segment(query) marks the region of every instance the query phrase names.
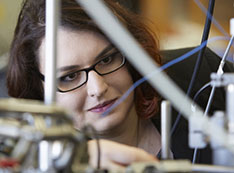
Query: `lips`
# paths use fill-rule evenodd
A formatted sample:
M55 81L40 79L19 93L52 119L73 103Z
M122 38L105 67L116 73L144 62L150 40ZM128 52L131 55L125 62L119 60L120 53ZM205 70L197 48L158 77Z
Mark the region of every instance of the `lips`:
M96 106L88 110L88 111L96 113L103 113L104 112L114 104L117 99L112 99L114 100L107 101L101 104L99 104Z

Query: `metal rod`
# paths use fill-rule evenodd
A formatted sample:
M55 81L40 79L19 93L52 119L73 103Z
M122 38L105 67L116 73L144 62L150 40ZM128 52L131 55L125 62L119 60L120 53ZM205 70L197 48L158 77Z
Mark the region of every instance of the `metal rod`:
M49 170L50 166L52 166L50 162L51 162L50 154L49 143L46 141L41 141L39 144L39 169L43 172L45 172Z
M45 104L51 104L55 102L56 100L56 68L57 44L57 36L58 18L59 0L46 0L46 25L45 42L46 48L45 55L46 59L45 64L45 79L44 100Z
M230 33L233 37L234 35L234 18L231 18L230 21Z
M84 7L87 13L95 20L97 24L102 30L113 42L123 53L125 53L128 59L135 68L138 69L141 74L147 77L148 80L157 91L165 98L171 101L171 102L179 112L180 110L187 119L192 115L196 114L195 115L201 118L202 123L206 124L206 128L203 129L204 133L208 134L221 143L226 147L234 154L234 148L227 143L228 136L223 128L217 128L214 124L210 122L208 117L203 116L204 112L200 108L199 106L196 106L196 110L191 110L192 100L185 96L184 92L177 86L172 81L165 73L161 72L159 68L155 63L149 56L141 47L138 43L112 13L111 10L106 7L101 0L76 0L80 5Z
M228 131L231 136L234 137L234 105L233 107L234 103L234 84L230 84L227 86L226 95L227 95L226 98L227 102L226 100L226 110L227 114L228 126ZM232 140L234 140L233 138Z
M227 57L232 44L233 44L234 36L232 36L227 47L220 63L218 68L217 73L218 75L222 75L224 72L223 73L223 68L225 64L226 60ZM215 92L216 86L215 88L215 84L214 86L213 84L211 92L209 96L209 97L205 111L204 116L207 116L211 106ZM196 156L198 148L196 147L194 150L193 160L192 163L195 163L196 161Z
M162 145L161 154L162 159L169 159L170 157L170 134L171 116L171 106L169 101L162 101L161 106L161 141Z
M166 74L160 71L158 66L152 58L143 50L139 44L122 25L106 6L99 0L77 0L86 10L86 11L96 22L99 26L104 32L118 47L121 51L125 53L128 59L134 67L138 69L140 73L147 77L147 78L154 88L156 88L165 98L170 100L173 105L185 115L188 117L193 114L191 107L191 102L189 98L185 96L184 92L177 86L174 83ZM196 111L198 115L203 116L203 111L197 107ZM124 42L122 41L124 37Z
M217 166L213 165L212 166L210 165L194 164L193 166L192 164L192 171L199 172L203 172L218 173L233 173L234 171L234 167Z

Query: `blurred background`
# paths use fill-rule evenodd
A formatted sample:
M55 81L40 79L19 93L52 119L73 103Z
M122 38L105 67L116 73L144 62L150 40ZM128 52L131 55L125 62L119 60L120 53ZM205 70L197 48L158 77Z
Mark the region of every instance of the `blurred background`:
M140 9L141 13L146 19L151 21L151 28L158 33L159 41L160 39L162 49L172 49L184 47L196 46L200 44L204 26L206 17L206 14L201 9L196 2L200 2L207 10L208 6L209 0L170 0L141 0L140 4ZM216 0L215 3L214 13L214 17L223 29L222 33L213 22L209 38L216 36L224 36L224 32L229 35L230 31L229 30L230 25L229 22L231 18L234 18L234 0ZM218 41L208 44L211 49L221 56L223 55L223 52L226 48L228 41ZM232 50L231 50L233 55L233 48Z
M202 34L205 21L205 13L202 11L194 0L117 0L135 13L137 13L143 17L146 23L156 34L160 42L161 49L174 49L178 48L196 46L200 44ZM8 59L8 52L13 35L15 25L22 1L23 0L0 0L0 97L7 97L5 85L5 71ZM213 24L211 29L210 38L216 36L224 36L224 32L229 35L229 20L234 17L234 0L216 0L214 11L214 17L223 28L223 32L220 32L218 28ZM216 41L208 44L209 47L219 55L222 56L227 45L228 41ZM199 0L200 3L207 8L209 0ZM229 60L233 60L234 49L232 48L229 54Z

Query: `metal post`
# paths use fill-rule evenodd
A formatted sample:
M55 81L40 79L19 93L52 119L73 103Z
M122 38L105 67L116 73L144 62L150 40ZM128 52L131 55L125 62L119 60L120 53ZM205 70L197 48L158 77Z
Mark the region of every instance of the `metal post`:
M233 139L234 135L234 84L229 84L227 87L226 95L227 93L226 100L227 98L226 105L227 116L228 124L228 131L230 136L230 140L231 140L233 141L229 141L233 144L234 144L234 137Z
M54 102L55 102L56 98L55 91L56 93L56 68L57 44L57 39L58 17L59 2L61 2L58 0L46 0L46 27L45 40L46 50L45 55L46 59L45 64L45 85L44 98L45 104L50 104Z
M161 136L162 148L161 153L162 159L169 159L170 157L170 134L171 116L171 106L169 101L162 101L161 106Z
M50 104L55 103L56 99L56 68L57 46L57 32L59 15L59 5L60 1L58 0L46 0L46 18L45 39L45 71L45 77L44 96L44 100L45 104ZM42 141L39 145L39 167L40 171L45 172L52 172L53 168L52 162L52 158L50 150L50 146L51 144L47 141Z

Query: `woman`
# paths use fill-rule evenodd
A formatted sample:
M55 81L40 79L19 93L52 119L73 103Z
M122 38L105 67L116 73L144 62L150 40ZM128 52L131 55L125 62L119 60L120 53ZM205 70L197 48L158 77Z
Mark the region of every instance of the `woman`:
M57 103L72 111L76 114L76 121L75 126L79 129L86 124L92 124L101 138L106 139L141 148L148 152L153 154L153 156L147 154L141 150L140 153L145 153L148 160L156 160L154 158L160 149L160 136L157 130L149 119L158 112L158 106L159 96L151 87L147 82L138 87L135 92L130 94L121 104L105 117L100 116L105 111L119 99L135 81L141 78L141 75L130 65L126 59L100 30L93 21L89 18L81 7L77 4L75 0L62 0L61 22L58 32L58 82ZM27 0L24 4L19 16L11 49L7 80L9 95L13 97L43 100L43 79L45 64L45 0ZM144 25L139 21L138 17L129 13L118 4L111 0L106 0L105 2L132 33L159 65L160 63L160 56L158 52L158 46L153 37Z
M62 0L62 7L61 22L58 31L58 61L57 65L58 79L57 103L74 112L76 116L75 125L80 130L85 124L91 124L96 130L99 136L103 139L107 139L112 141L101 140L101 167L111 169L121 169L135 161L157 161L155 157L159 152L161 147L160 136L156 126L157 122L150 121L152 117L158 119L160 97L154 89L146 82L137 87L118 107L113 110L106 116L101 115L122 96L134 82L142 77L136 70L118 50L96 25L93 20L89 18L81 7L77 4L75 0ZM45 0L26 0L19 16L11 48L7 79L8 90L10 96L18 98L34 99L43 100L43 83L45 64ZM153 36L147 28L140 20L139 16L134 15L125 10L117 3L111 0L105 0L105 3L122 22L157 63L161 65L161 58L159 52L158 45ZM89 141L89 149L91 158L89 163L96 165L96 147L93 141ZM187 156L185 152L181 156L174 151L181 146L179 141L172 151L174 158L191 158L191 151ZM181 140L184 141L184 134L187 134L186 128L182 128L183 135L179 135Z

